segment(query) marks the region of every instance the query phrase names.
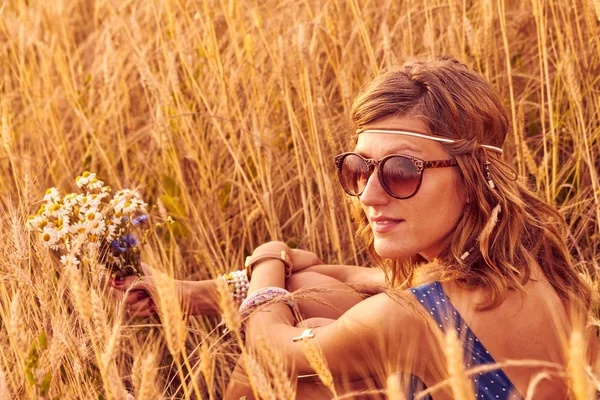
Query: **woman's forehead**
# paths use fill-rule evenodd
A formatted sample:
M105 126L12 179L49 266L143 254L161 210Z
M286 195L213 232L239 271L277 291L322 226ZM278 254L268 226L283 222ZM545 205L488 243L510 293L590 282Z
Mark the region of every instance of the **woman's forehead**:
M448 156L448 153L441 144L433 140L394 133L380 133L365 132L359 134L355 148L355 152L374 158L380 158L389 154L403 154L412 155L424 159L429 159L444 158Z
M431 133L426 123L423 119L416 116L398 116L390 115L379 119L362 127L363 133L358 134L355 151L373 157L382 157L388 154L394 154L396 153L407 154L426 159L430 159L447 156L447 152L441 144L432 140L393 133L379 133L363 132L369 130L388 130L412 132L430 136Z

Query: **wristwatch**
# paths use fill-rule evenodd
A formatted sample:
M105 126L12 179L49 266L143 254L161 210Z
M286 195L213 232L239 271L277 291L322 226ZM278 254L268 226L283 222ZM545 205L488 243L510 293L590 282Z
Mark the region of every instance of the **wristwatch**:
M285 278L290 277L292 273L293 265L291 259L285 250L281 250L280 252L274 251L275 252L264 253L254 256L248 256L245 261L245 268L247 275L248 279L251 279L251 275L252 269L254 265L261 261L269 259L276 259L284 263L285 269Z

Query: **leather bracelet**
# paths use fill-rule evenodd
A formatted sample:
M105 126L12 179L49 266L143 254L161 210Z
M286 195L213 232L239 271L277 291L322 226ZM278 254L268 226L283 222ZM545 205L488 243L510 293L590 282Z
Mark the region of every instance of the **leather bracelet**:
M256 263L266 260L271 259L275 259L280 261L284 264L285 268L285 276L286 278L290 277L292 273L293 265L289 256L285 250L281 250L280 252L276 252L269 254L260 254L256 256L248 256L245 261L245 268L248 279L250 280L251 278L252 269Z

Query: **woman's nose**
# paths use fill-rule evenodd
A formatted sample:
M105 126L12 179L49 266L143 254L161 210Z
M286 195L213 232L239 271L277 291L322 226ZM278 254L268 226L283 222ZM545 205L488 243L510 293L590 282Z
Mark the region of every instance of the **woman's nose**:
M378 175L379 171L375 169L368 179L365 188L360 196L360 200L362 204L366 205L370 205L381 204L385 203L389 200L387 194L381 185Z

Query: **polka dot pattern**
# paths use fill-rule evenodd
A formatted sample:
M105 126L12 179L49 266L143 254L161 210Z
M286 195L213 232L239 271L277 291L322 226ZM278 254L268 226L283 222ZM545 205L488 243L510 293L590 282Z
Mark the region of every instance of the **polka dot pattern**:
M447 329L455 329L460 339L464 341L464 353L465 367L469 369L478 365L495 363L493 358L463 320L444 292L442 285L437 281L417 287L409 289L429 313L443 332ZM501 369L473 375L472 379L477 399L492 400L500 399L504 400L523 399L520 395L508 377ZM411 382L411 389L408 398L413 398L422 388L422 382L414 376ZM431 397L424 397L430 400Z

